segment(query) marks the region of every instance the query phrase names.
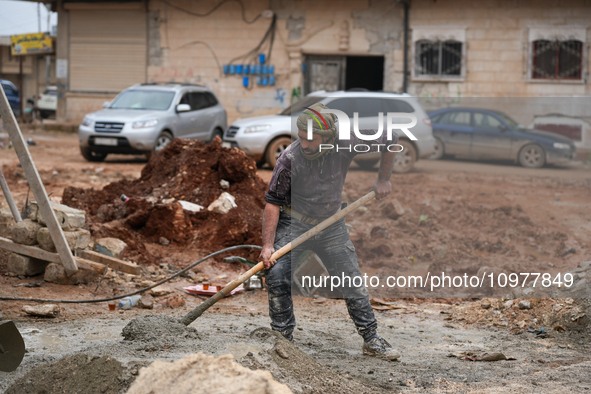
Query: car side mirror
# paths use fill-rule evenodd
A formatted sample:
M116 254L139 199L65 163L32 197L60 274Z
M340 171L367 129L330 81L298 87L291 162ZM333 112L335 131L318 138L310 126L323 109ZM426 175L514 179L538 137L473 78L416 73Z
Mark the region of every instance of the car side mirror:
M189 104L179 104L178 106L177 104L176 111L179 113L183 112L187 112L191 110L191 108Z
M109 101L105 101L102 105L103 108L107 108L109 107L111 103Z
M502 132L504 132L508 130L508 127L506 125L502 124L498 126L499 130Z

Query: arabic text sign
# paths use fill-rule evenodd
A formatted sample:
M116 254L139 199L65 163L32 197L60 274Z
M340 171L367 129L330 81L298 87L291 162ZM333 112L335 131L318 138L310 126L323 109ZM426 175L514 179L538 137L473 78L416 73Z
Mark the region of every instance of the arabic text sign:
M11 51L12 55L22 55L44 53L53 52L52 42L51 37L43 33L34 33L32 34L15 35L11 36Z

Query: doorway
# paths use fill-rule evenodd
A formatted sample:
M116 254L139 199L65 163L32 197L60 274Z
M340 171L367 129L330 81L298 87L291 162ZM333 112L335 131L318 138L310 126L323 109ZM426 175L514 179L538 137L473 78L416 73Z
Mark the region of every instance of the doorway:
M343 90L358 90L383 91L384 67L384 56L325 56L311 55L306 57L304 69L304 94L320 90L332 91Z

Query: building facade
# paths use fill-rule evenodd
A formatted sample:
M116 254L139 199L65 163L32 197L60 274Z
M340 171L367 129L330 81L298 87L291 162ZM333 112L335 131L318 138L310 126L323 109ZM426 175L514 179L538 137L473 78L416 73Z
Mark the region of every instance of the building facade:
M491 98L521 97L590 96L589 80L591 29L591 0L486 0L480 1L458 0L378 0L353 1L263 0L222 1L160 0L105 2L60 0L57 4L58 17L57 62L59 99L58 120L79 121L86 113L97 110L123 89L137 83L173 82L203 84L213 89L226 109L230 122L238 118L277 112L295 99L315 90L365 89L402 92L436 101L470 97Z

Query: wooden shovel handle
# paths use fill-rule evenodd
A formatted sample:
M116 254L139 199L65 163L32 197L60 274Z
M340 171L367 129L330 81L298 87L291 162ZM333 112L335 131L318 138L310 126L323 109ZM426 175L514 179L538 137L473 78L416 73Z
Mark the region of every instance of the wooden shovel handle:
M375 197L375 192L373 190L345 208L336 213L283 247L271 255L270 260L276 260L301 244L344 217L351 212L355 210ZM252 276L264 269L263 261L259 263L228 284L221 290L185 315L181 320L184 325L189 325L214 304L227 295L233 290Z

